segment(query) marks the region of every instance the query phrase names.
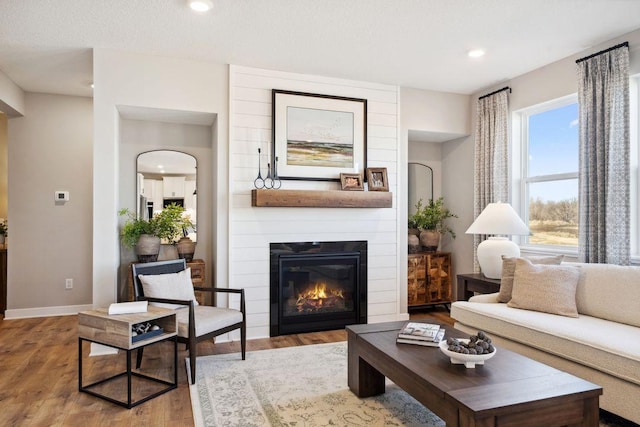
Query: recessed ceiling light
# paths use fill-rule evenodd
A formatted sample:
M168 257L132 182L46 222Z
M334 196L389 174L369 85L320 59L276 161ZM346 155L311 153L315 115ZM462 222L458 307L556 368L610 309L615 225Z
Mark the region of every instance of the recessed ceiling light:
M485 53L485 51L481 49L474 49L469 51L468 52L468 56L472 58L478 58L484 55Z
M213 4L211 0L189 0L188 2L191 9L197 12L202 13L209 11L213 6Z

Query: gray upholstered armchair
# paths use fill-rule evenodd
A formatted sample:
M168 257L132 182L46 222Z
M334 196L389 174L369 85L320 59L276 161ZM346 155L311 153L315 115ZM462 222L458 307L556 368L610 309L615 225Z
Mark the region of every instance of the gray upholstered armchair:
M241 356L245 360L246 344L246 318L244 289L237 289L198 287L194 288L184 259L135 264L132 266L135 300L142 300L176 309L176 316L178 323L178 341L186 344L189 351L191 378L191 384L195 383L197 343L240 328L241 338ZM239 309L226 308L206 305L199 305L195 299L194 290L212 293L211 302L215 301L213 293L240 294L240 305ZM137 368L141 365L143 350L137 352Z

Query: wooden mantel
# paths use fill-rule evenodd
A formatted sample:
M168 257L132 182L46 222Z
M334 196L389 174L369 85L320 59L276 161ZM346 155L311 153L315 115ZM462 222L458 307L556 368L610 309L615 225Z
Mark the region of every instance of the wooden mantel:
M251 194L252 198L252 206L257 207L313 207L346 208L392 208L392 193L388 192L364 191L329 191L307 190L294 190L254 189Z

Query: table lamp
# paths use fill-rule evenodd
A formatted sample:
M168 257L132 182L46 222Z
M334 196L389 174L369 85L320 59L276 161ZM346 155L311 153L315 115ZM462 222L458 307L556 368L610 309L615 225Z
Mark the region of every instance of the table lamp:
M511 206L507 203L496 202L488 204L467 230L465 234L506 235L529 235L529 229ZM486 278L500 279L502 272L502 256L517 257L520 255L520 247L507 237L491 236L487 239L480 243L477 249L477 258L481 269Z

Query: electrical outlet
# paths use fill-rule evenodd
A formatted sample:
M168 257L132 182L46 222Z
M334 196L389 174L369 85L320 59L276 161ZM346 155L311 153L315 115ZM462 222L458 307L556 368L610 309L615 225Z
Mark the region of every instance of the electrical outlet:
M71 278L67 278L65 282L65 289L68 290L73 289L73 279Z

